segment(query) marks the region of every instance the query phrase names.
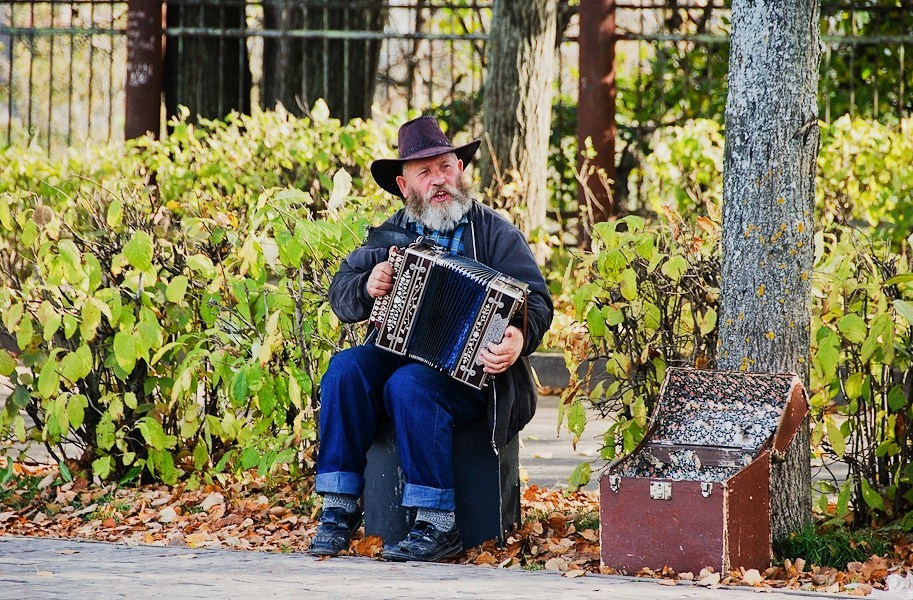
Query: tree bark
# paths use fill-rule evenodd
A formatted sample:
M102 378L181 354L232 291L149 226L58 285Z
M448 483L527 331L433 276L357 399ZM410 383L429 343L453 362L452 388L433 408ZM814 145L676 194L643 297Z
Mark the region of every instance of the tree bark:
M165 44L165 63L164 86L166 110L169 117L177 114L179 104L188 107L192 120L199 116L209 119L220 119L233 110L249 114L251 81L246 43L242 38L222 38L217 35L181 35L167 37ZM242 29L246 27L244 7L234 3L219 4L215 3L191 4L179 1L169 1L166 10L167 28L203 28L217 31L221 29Z
M729 87L725 115L726 135L724 175L722 241L722 271L718 363L720 368L762 372L796 372L808 383L810 336L810 292L814 247L814 185L819 133L817 125L817 86L820 57L819 0L733 0ZM787 452L786 462L774 465L771 484L772 526L775 536L782 536L810 521L811 499L808 429L806 425Z
M516 185L516 192L506 199L508 208L526 204L525 214L519 215L518 225L526 234L546 222L547 192L546 182L557 21L557 0L531 0L527 1L495 0L487 53L489 70L484 90L483 121L484 137L480 161L482 186L493 189L498 198L506 184Z
M264 108L274 108L279 101L292 113L301 115L320 97L326 101L332 115L345 121L357 117L370 118L381 46L381 40L351 39L309 39L281 37L264 39L264 61L261 103ZM295 0L273 0L264 4L264 20L267 30L329 30L359 32L383 32L386 20L386 8L383 0L363 0L346 5L328 0L305 1Z

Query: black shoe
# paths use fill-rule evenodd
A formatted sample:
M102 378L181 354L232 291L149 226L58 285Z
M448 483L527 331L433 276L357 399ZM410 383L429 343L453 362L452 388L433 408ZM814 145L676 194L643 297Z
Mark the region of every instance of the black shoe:
M339 507L324 508L319 519L317 530L309 546L309 553L318 556L336 556L342 551L348 549L351 537L361 524L363 517L363 511L359 508L352 514Z
M456 528L449 532L440 531L430 523L418 520L405 539L398 544L384 547L382 557L389 560L398 561L415 561L432 562L456 555L462 551L463 547L459 532Z

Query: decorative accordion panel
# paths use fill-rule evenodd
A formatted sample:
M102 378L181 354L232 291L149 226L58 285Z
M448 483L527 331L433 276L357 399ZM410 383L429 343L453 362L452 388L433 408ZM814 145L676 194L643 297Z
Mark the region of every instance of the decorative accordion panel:
M522 306L526 295L527 285L468 258L447 253L443 248L420 241L391 256L395 279L393 292L376 300L370 319L378 329L376 346L421 361L477 389L481 389L489 379L477 355L489 344L500 342L511 319Z

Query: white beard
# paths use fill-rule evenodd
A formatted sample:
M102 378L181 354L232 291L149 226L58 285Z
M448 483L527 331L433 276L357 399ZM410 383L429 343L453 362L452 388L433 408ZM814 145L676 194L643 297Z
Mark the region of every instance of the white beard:
M468 187L461 179L456 186L445 185L430 189L428 197L424 199L411 189L405 200L405 213L407 217L421 224L427 229L446 233L454 229L470 208L472 201ZM446 191L452 196L449 201L443 204L434 202L431 197L442 189Z

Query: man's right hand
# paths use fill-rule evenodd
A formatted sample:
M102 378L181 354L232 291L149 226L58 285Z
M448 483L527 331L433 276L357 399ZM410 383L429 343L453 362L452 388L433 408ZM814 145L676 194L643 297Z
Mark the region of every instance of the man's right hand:
M389 261L384 261L379 263L373 268L366 285L367 292L372 298L376 298L387 295L392 291L394 274L393 269Z

